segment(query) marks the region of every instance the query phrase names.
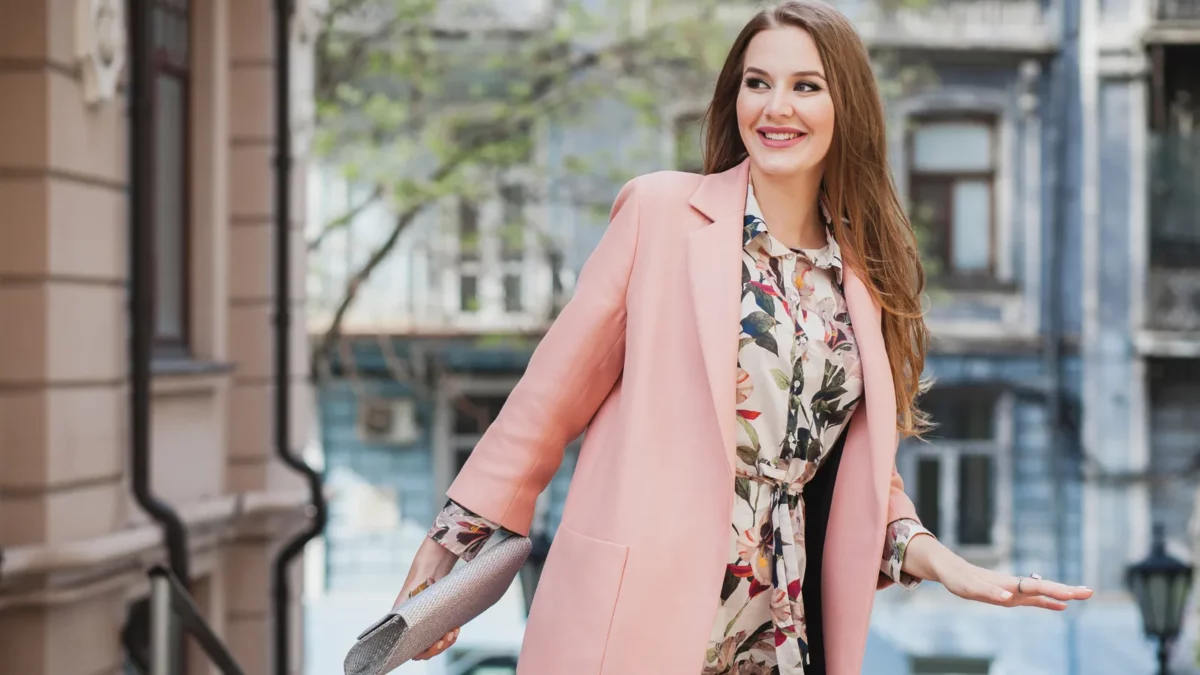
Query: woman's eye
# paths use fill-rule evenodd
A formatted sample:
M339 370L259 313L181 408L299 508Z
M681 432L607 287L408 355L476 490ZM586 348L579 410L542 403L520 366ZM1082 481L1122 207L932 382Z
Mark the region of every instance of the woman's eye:
M766 87L766 83L761 79L751 77L753 78L746 78L745 81L746 86L751 89L756 89Z
M795 85L795 90L807 93L815 92L820 90L819 86L813 83L809 82L800 82Z

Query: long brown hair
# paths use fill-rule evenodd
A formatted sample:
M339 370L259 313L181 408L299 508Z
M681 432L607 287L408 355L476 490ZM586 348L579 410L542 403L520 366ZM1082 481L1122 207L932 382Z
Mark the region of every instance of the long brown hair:
M867 50L849 20L837 10L818 1L792 0L759 11L738 34L717 80L714 95L705 116L704 174L719 173L734 167L749 156L738 130L736 103L742 80L745 53L753 37L763 30L792 25L812 36L823 62L835 116L834 136L825 163L823 187L833 218L834 234L848 263L852 264L883 309L882 332L895 386L899 431L906 436L919 434L928 429L928 418L915 404L924 387L921 378L930 337L924 323L920 299L926 280L919 256L916 239L894 185L888 163L886 129L883 106Z

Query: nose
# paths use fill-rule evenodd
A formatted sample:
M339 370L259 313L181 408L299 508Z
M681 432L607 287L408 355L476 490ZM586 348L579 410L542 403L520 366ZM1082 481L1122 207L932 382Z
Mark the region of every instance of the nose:
M783 118L790 117L794 111L788 99L788 92L782 90L777 88L772 93L765 109L764 114L769 118Z

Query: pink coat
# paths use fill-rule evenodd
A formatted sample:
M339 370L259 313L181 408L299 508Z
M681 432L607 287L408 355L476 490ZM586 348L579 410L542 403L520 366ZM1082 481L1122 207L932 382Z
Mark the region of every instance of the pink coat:
M742 232L748 162L708 177L670 171L642 176L625 185L614 204L610 226L582 270L573 298L541 341L524 376L450 488L449 496L469 509L515 532L528 533L536 499L560 464L564 447L587 428L563 514L531 609L518 669L521 675L699 675L718 601L730 540L735 440L735 376L739 327ZM844 273L844 292L861 355L866 394L852 417L834 492L822 565L825 643L828 675L860 674L875 590L888 582L879 573L887 522L917 516L893 467L898 438L894 389L880 327L880 309L852 269Z

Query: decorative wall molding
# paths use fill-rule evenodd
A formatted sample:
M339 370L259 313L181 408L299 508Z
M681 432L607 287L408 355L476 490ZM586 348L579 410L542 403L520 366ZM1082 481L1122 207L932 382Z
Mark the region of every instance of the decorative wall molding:
M126 26L123 0L76 0L75 55L82 74L85 102L89 105L97 105L109 101L115 96L126 57Z

